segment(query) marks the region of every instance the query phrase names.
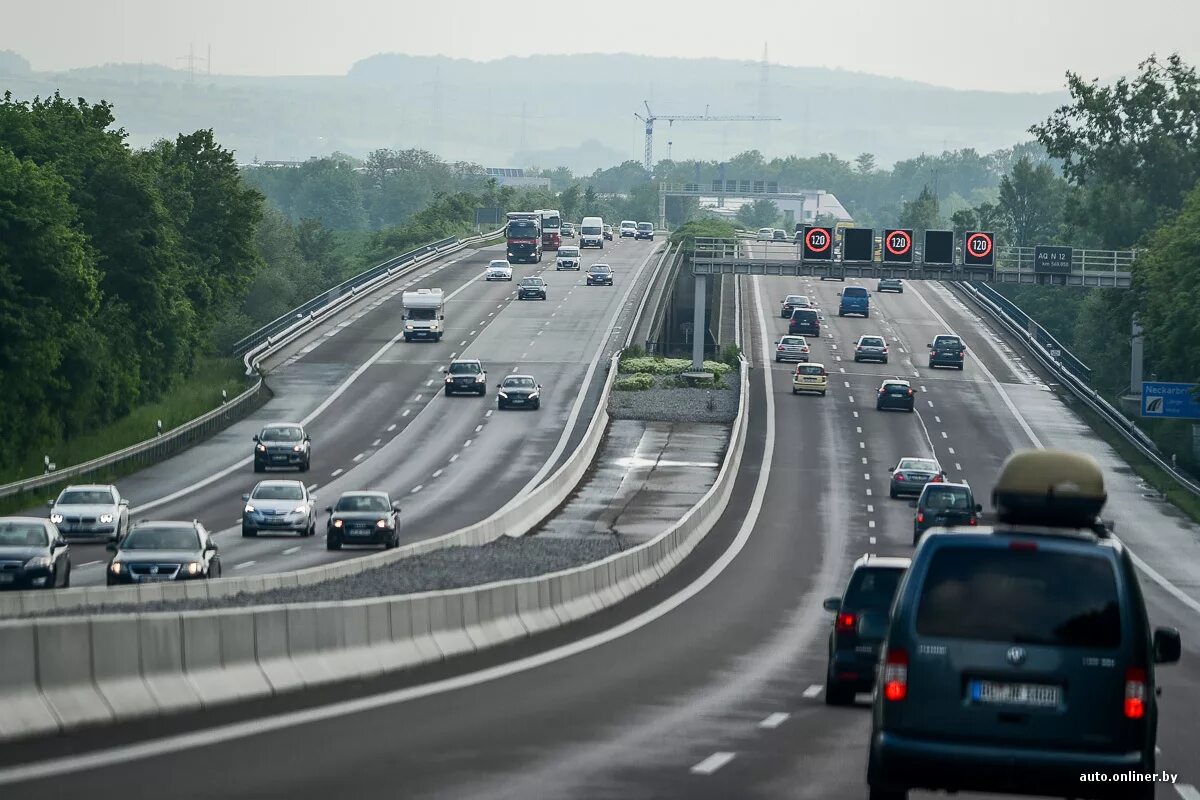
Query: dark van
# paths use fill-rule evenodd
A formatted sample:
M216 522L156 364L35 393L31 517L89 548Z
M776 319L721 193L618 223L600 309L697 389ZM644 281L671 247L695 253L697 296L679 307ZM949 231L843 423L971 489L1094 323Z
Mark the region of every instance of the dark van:
M869 300L869 293L865 287L857 286L850 286L840 292L839 316L843 317L849 314L859 314L866 318L870 317Z
M820 336L820 318L817 311L813 309L794 309L789 322L789 334L798 335Z
M1178 662L1182 645L1176 629L1151 628L1132 558L1097 515L1107 498L1099 465L1085 455L1040 449L1013 454L1005 464L992 497L998 524L992 526L936 528L926 531L896 596L879 662L867 770L870 800L906 800L911 789L1066 797L1153 799L1154 782L1080 781L1081 774L1155 773L1157 721L1156 665Z

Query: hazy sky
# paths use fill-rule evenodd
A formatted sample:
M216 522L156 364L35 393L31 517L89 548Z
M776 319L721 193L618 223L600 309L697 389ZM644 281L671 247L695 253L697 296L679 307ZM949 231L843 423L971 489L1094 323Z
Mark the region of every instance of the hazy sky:
M759 59L766 40L772 64L833 67L912 79L959 88L1048 91L1061 88L1066 69L1106 79L1130 71L1147 54L1179 51L1190 64L1200 62L1200 0L857 0L825 2L783 0L612 0L568 3L455 0L0 0L0 48L20 52L39 70L55 70L113 62L147 62L183 67L191 46L203 57L211 46L214 72L242 74L343 74L358 59L385 51L483 60L544 53L623 52L666 56Z

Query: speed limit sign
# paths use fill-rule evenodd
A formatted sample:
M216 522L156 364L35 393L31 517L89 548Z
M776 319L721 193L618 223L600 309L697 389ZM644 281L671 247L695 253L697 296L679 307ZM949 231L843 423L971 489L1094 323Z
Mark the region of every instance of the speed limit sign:
M803 260L831 261L833 236L831 230L825 227L807 226L804 231L803 240Z
M908 229L889 229L884 231L883 242L883 262L895 264L913 264L913 231Z
M965 236L964 265L969 266L976 266L993 267L995 262L994 243L994 233L988 232L968 231Z

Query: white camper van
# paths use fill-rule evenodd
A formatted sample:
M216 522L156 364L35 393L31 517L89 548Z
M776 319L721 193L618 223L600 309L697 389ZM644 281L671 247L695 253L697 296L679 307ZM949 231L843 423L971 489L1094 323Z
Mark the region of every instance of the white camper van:
M580 228L579 239L579 248L590 247L596 247L603 249L604 245L603 230L604 225L601 217L585 217L582 221Z
M425 339L439 342L444 332L444 300L442 288L405 291L402 296L404 330L403 335L406 343L416 339Z

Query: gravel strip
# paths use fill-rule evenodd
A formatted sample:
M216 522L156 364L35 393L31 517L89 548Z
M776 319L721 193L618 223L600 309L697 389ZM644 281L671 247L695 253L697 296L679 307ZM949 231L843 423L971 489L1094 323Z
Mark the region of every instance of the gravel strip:
M737 417L739 396L738 376L735 372L725 375L726 389L680 388L655 388L637 391L611 391L607 410L612 418L648 421L730 423ZM670 378L657 376L656 384ZM707 406L711 396L712 410Z
M47 610L24 617L57 617L85 614L147 613L169 611L185 611L295 603L343 601L467 587L507 580L528 578L580 566L609 556L620 551L614 539L567 539L527 537L517 539L503 537L497 541L478 547L456 547L415 556L366 572L307 587L293 587L207 600L200 599L164 602L107 604L81 609Z

